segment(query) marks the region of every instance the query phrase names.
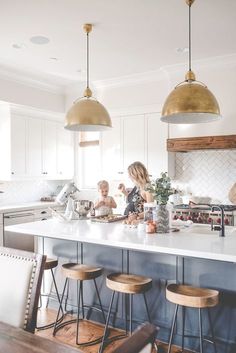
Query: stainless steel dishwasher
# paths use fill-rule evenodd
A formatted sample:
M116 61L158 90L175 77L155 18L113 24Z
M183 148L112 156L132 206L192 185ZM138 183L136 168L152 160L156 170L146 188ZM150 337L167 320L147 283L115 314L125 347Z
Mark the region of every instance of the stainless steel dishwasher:
M23 211L8 213L4 213L3 220L4 228L3 241L3 245L7 247L24 250L29 251L34 251L34 238L33 236L25 235L14 233L8 232L10 231L5 231L5 227L10 225L14 225L16 224L33 222L34 220L34 210L26 210L28 211Z

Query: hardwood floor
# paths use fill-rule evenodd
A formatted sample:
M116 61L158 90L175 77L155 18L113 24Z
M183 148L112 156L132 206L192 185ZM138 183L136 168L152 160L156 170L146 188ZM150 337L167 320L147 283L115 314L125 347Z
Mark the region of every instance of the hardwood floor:
M52 340L57 342L61 342L65 343L74 347L78 347L75 342L76 328L76 324L71 324L66 326L57 332L56 337L53 337L52 334L53 329L39 330L36 331L36 334L42 337L45 337ZM93 340L97 338L103 334L103 325L90 321L84 320L80 322L80 341L86 341ZM56 311L49 309L40 309L38 313L38 326L44 325L54 321L56 315ZM83 352L88 353L98 353L99 344L88 347L79 347ZM107 348L105 349L105 353L112 353L115 347L121 344L122 340L121 339L113 342L109 344ZM167 345L160 342L158 342L159 353L167 353ZM124 331L116 329L112 329L111 332L110 337L123 333ZM174 346L171 353L180 353L181 349ZM67 315L66 320L71 318L73 316ZM190 353L190 351L185 351L185 353Z

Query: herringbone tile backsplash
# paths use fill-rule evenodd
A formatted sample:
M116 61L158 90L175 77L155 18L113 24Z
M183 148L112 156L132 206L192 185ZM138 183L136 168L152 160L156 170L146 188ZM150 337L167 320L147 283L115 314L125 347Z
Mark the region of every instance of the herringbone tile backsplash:
M187 192L189 192L196 196L208 196L212 198L212 202L230 203L228 199L228 193L230 188L236 181L236 150L215 150L209 151L200 151L185 153L176 153L175 178L174 185Z

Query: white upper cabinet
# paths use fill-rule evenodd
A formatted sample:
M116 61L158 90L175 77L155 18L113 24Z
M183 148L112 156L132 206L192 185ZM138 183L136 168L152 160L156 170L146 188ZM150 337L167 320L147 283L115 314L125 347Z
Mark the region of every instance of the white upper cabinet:
M29 118L27 122L27 137L28 135L27 144L27 168L26 166L28 176L37 177L41 175L42 173L42 121L39 119L33 119Z
M161 172L168 172L168 154L166 148L166 142L168 134L168 124L161 122L159 113L153 113L155 114L150 114L146 116L147 122L147 168L152 178L159 177Z
M47 121L46 120L42 122L42 148L43 146L42 153L42 174L50 178L57 175L57 122Z
M12 116L11 119L11 173L14 177L23 176L26 174L26 118L21 116Z
M74 134L64 130L62 123L43 119L35 117L27 117L27 112L23 114L11 114L10 104L0 103L0 112L1 116L0 123L0 161L1 165L0 172L0 180L39 178L48 179L71 179L74 175Z
M144 115L134 115L136 116L131 116L123 118L123 145L124 167L124 171L126 171L128 166L135 161L139 161L146 164L146 159L145 142L146 138L145 133L145 122Z
M121 126L122 122L120 118L112 118L112 129L105 131L101 133L101 151L102 171L102 175L104 179L116 179L119 174L123 173L123 162L121 158L121 153L122 155L121 148Z
M166 150L166 141L168 137L168 125L160 121L160 113L153 113L151 114L143 114L124 117L117 117L112 119L113 125L113 129L102 133L101 138L102 170L102 174L104 178L113 179L119 179L128 182L127 173L127 167L132 163L136 161L142 162L147 168L151 178L159 177L161 172L169 172L169 176L173 176L173 168L172 166L173 160Z
M61 178L73 178L74 172L74 136L73 132L64 129L64 124L57 123L57 173L60 179Z

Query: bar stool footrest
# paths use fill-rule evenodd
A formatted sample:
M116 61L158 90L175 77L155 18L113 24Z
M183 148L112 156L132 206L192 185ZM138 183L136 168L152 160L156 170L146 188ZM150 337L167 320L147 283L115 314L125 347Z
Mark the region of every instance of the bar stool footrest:
M68 320L64 322L59 323L54 329L53 336L55 336L58 331L64 327L70 324L75 323L77 322L77 318L69 320ZM100 343L102 340L103 336L101 336L91 341L87 342L75 343L79 346L84 346L84 347ZM79 321L83 321L86 319L80 318ZM109 331L108 334L109 336Z

